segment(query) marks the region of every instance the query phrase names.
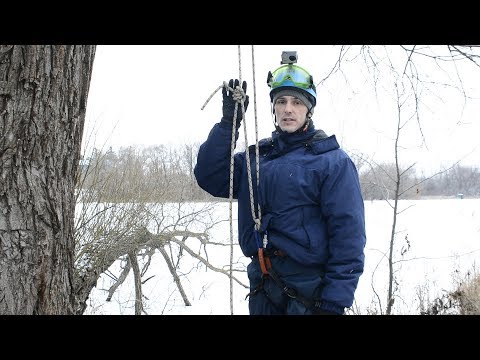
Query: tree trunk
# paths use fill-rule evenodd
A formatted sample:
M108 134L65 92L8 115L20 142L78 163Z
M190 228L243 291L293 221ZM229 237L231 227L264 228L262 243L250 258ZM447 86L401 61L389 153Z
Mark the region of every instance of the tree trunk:
M73 314L75 305L74 278L74 242L75 182L80 154L87 99L96 47L91 45L71 46L56 45L26 46L11 46L0 45L0 314Z

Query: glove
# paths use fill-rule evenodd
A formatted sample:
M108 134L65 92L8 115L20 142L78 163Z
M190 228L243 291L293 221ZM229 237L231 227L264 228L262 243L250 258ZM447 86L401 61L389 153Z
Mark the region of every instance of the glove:
M234 92L231 91L225 87L222 88L223 99L223 103L222 110L223 114L222 121L232 125L233 119L235 107L237 101L234 95L238 90ZM237 129L241 126L242 113L241 104L242 103L238 102L236 124ZM249 97L246 93L247 84L246 81L243 81L242 86L243 91L245 95L244 106L246 112L249 102ZM239 79L230 79L228 86L231 88L236 89L239 84Z

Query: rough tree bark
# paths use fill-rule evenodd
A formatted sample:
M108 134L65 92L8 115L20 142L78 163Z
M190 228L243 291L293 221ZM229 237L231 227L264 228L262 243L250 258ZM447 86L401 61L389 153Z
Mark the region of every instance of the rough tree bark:
M74 276L74 255L75 247L73 234L75 203L75 181L80 154L87 99L96 47L92 45L70 46L58 45L24 46L0 45L0 314L73 314L75 305Z

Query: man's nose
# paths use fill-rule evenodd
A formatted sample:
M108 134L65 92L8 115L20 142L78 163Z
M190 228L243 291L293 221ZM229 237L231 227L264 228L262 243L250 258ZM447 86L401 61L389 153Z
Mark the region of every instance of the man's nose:
M293 104L289 101L287 101L285 105L285 112L291 112L292 110Z

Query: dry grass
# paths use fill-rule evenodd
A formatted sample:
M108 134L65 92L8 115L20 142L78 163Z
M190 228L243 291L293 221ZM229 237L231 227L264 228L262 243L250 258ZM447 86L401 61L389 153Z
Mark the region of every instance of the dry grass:
M420 312L423 315L445 315L449 314L464 315L480 315L480 275L474 267L472 271L468 271L466 275L459 281L456 289L452 292L446 293L435 299L426 306L422 306ZM423 304L425 300L422 296L418 296Z
M461 284L455 292L450 295L457 300L459 304L460 314L465 315L480 315L480 275L475 272L471 277L467 277L465 282Z

